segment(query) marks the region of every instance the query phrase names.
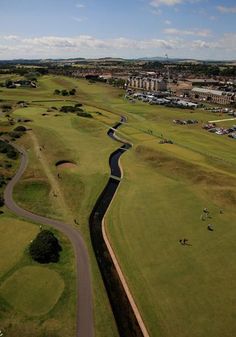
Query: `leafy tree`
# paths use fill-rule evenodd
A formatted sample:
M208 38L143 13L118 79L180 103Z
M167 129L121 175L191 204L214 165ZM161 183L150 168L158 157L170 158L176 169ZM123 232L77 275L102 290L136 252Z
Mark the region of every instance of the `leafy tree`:
M36 237L30 245L29 250L32 259L38 262L43 264L53 262L55 263L59 261L60 256L60 252L62 249L60 244L58 240L51 231L47 230L42 230Z

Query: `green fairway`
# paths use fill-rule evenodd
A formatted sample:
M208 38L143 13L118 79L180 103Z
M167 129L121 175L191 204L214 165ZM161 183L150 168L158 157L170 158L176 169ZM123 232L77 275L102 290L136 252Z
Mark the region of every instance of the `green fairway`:
M140 154L127 153L123 160L125 171L125 179L121 185L115 201L107 218L107 224L112 242L116 250L118 258L127 278L138 305L142 312L152 336L190 336L223 336L231 336L235 328L234 313L234 305L231 299L234 295L234 289L226 284L232 284L236 274L236 269L232 261L235 251L233 238L235 218L234 205L224 192L222 186L211 191L210 183L203 182L195 185L190 181L195 179L195 171L189 172L189 177L182 177L183 171L179 172L177 163L172 169L169 165L158 165L158 156L155 163L154 153L148 158L143 155L148 162L144 161ZM201 221L200 216L204 207L208 207L212 214L212 219ZM179 240L187 237L191 246L184 247L180 245ZM207 229L207 223L214 223L214 232L210 233ZM224 214L220 214L220 209L224 205ZM224 322L220 319L224 315Z
M31 316L38 315L42 315L48 313L57 303L64 289L64 282L58 273L45 267L39 267L34 266L30 267L25 267L20 269L2 284L0 291L1 296L17 310L19 310Z
M105 84L91 84L87 81L55 76L42 76L37 89L24 89L8 90L3 88L3 96L13 101L24 99L30 103L29 108L14 107L13 117L26 117L33 121L27 125L32 129L19 142L27 149L29 156L29 166L14 192L15 199L24 207L40 214L65 220L74 225L74 218L87 243L91 259L94 293L94 305L96 337L117 337L117 333L105 290L91 248L88 221L91 211L109 176L108 157L120 145L107 137L107 129L123 115L128 116L128 123L123 125L116 134L128 140L135 146L124 154L121 160L124 177L106 219L107 230L114 250L151 336L158 337L233 337L235 329L234 280L236 276L236 269L233 262L234 255L236 184L236 141L225 136L217 136L202 129L202 124L221 117L208 111L199 110L191 111L144 104L138 100L134 105L124 99L124 91ZM52 93L57 89L76 89L77 93L72 100L83 104L83 109L94 117L90 119L59 112L61 106L74 104L69 97L63 102ZM198 119L198 125L175 125L172 119ZM56 163L62 159L77 163L75 167L56 168ZM201 215L204 207L209 208L212 218L202 221ZM162 138L171 139L175 144L158 144ZM182 246L178 240L188 238L190 246ZM206 230L209 223L213 223L214 231ZM59 303L64 302L66 289ZM67 263L73 257L68 254ZM233 126L233 121L226 123ZM76 289L69 288L71 293Z

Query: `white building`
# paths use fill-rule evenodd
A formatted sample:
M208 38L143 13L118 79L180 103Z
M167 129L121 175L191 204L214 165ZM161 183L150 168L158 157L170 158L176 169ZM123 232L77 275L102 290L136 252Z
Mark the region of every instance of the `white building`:
M167 89L167 83L163 79L150 77L139 77L133 76L129 78L129 87L137 89L139 89L147 91L166 91Z

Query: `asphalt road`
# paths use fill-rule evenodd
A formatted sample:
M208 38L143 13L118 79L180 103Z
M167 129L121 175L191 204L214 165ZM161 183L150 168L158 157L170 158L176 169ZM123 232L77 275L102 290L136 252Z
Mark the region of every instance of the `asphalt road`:
M92 293L92 287L88 252L83 239L79 231L73 228L72 225L38 215L35 214L23 209L16 204L13 198L13 191L14 187L23 174L27 166L28 160L27 152L23 148L19 148L14 144L10 144L13 146L21 153L21 160L19 168L15 175L6 187L4 193L5 205L14 213L18 216L31 220L38 223L51 226L58 230L68 237L72 244L74 249L76 260L77 284L77 290L76 294L77 298L77 314L76 321L77 325L76 332L76 337L94 337L94 323L93 316Z

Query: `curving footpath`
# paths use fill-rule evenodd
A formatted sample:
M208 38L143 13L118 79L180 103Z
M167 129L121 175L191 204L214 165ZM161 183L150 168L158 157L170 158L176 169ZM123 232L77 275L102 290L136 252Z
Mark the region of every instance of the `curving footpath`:
M14 213L18 216L25 218L38 223L51 226L58 230L67 236L73 245L76 260L77 282L76 286L77 288L77 298L76 337L94 337L94 328L92 298L92 290L89 263L89 258L87 250L81 234L70 225L65 223L38 215L24 209L23 209L16 204L13 198L13 191L14 187L20 179L26 169L28 161L27 153L24 149L20 148L14 144L10 144L21 154L21 161L18 170L12 180L8 183L4 192L5 205Z
M114 140L124 144L110 155L109 162L111 170L111 175L108 182L96 203L90 216L89 222L91 239L96 257L103 279L117 325L118 330L121 337L149 337L149 334L147 330L137 307L128 286L105 231L105 227L104 218L109 207L116 193L123 175L119 161L122 154L132 146L131 144L118 137L115 132L122 124L126 122L126 118L122 116L121 121L111 128L109 129L107 134Z

